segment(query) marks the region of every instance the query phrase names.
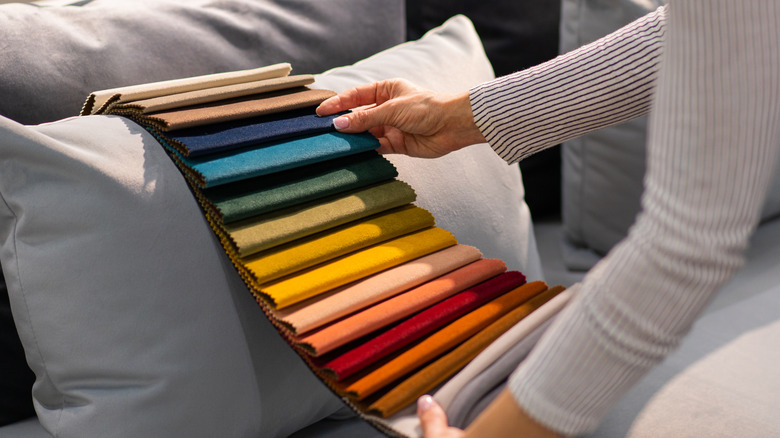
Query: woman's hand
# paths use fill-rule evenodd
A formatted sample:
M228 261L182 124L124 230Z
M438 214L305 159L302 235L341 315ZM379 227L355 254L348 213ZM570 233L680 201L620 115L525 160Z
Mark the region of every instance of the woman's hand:
M429 395L424 395L418 399L417 409L417 413L421 423L421 427L425 438L461 438L465 434L462 430L448 426L446 415L444 411L438 403Z
M334 120L334 125L339 131L350 133L369 131L379 139L380 144L379 153L398 153L425 158L435 158L469 145L486 141L474 122L468 94L450 95L426 90L402 79L392 79L352 88L323 102L317 109L318 115L327 115L367 105L371 107L356 110Z

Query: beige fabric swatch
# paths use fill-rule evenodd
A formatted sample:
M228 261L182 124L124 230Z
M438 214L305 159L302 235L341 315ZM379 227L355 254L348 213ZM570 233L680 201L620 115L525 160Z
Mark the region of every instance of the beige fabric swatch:
M278 77L287 76L292 69L290 63L281 63L253 69L205 75L115 88L97 91L89 95L81 111L81 115L100 114L104 111L107 104L114 102L126 102L191 91Z

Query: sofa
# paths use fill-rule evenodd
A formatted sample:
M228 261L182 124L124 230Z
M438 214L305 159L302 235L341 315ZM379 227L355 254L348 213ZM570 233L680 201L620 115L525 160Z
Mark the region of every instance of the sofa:
M442 91L460 91L494 76L479 36L467 17L455 17L414 42L406 43L406 14L403 2L330 0L306 1L53 0L27 5L0 5L4 52L0 65L0 112L2 118L0 189L5 205L0 214L0 258L9 288L10 306L30 365L38 376L33 391L37 416L0 428L2 437L87 436L383 436L357 417L314 379L274 333L228 263L214 250L217 246L170 166L147 164L164 155L131 123L118 119L74 118L88 92L116 86L290 62L296 72L317 74L315 86L339 91L355 84L397 75ZM504 166L483 144L464 154L431 161L392 157L401 177L418 191L418 204L431 210L442 227L530 278L570 286L625 233L636 212L642 176L643 120L616 131L605 131L562 146L562 216L531 221L525 191L543 192L546 187L523 186L517 166ZM780 205L774 189L748 254L748 264L708 307L679 350L642 380L608 415L593 436L775 436L780 430L775 413L780 403L780 382L773 370L780 304ZM567 50L591 41L659 5L655 2L622 0L562 0L561 5L561 49Z

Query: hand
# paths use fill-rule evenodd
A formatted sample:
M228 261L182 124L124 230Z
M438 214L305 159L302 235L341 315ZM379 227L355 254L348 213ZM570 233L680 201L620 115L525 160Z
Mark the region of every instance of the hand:
M325 101L316 109L318 115L328 115L354 108L369 105L374 105L334 119L334 125L339 131L349 133L368 131L378 138L380 143L379 153L399 153L422 158L435 158L469 145L486 141L474 122L468 94L450 95L426 90L402 79L392 79L352 88Z
M446 415L444 411L438 403L429 395L423 395L418 401L417 413L420 420L423 433L425 438L458 438L463 437L464 433L462 430L448 426Z

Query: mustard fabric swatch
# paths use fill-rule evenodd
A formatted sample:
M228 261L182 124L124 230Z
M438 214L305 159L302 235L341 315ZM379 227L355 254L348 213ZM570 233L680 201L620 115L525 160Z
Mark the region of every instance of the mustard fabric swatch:
M388 241L343 257L321 266L312 268L295 276L261 287L261 292L269 297L279 310L332 289L363 278L381 271L456 244L456 240L452 234L440 228L431 228Z
M395 180L389 182L350 192L346 194L315 201L246 220L225 225L224 230L230 235L239 257L245 257L340 225L413 202L416 196L413 190L408 184Z
M302 239L290 243L253 256L243 261L247 268L254 276L257 283L265 283L366 247L409 233L433 226L435 221L432 215L428 211L416 206L409 205L380 214Z

